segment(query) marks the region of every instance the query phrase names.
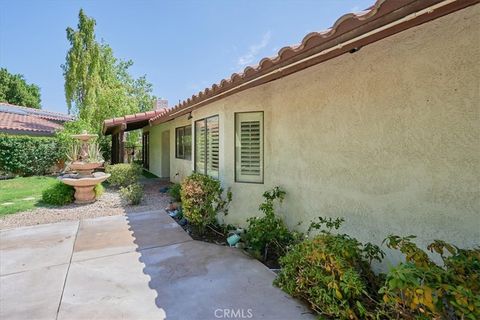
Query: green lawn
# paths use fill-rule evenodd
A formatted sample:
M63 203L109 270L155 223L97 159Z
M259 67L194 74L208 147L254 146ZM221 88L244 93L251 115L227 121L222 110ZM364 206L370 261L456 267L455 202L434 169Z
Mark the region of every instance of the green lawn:
M57 179L53 177L34 176L32 177L23 177L6 180L0 180L0 216L28 210L40 205L42 191L55 183Z

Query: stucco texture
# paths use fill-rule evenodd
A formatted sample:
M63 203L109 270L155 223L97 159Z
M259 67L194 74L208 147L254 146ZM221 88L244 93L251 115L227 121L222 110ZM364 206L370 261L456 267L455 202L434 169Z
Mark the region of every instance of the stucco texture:
M388 234L418 235L417 243L424 245L434 239L442 239L462 247L478 246L480 242L480 31L480 5L476 5L398 34L365 47L353 54L347 54L275 81L236 94L194 111L193 120L216 114L220 115L220 178L224 186L232 188L233 200L226 222L243 225L248 217L257 214L263 191L277 185L286 190L287 196L280 211L289 226L307 229L310 220L318 216L343 217L346 221L341 231L356 237L361 241L380 244ZM234 178L234 112L264 111L264 157L265 169L264 184L235 183ZM174 143L171 143L171 178L178 181L192 170L191 162L174 159ZM399 256L388 253L385 264L398 260ZM175 122L165 124L174 130ZM183 115L177 122L188 121Z

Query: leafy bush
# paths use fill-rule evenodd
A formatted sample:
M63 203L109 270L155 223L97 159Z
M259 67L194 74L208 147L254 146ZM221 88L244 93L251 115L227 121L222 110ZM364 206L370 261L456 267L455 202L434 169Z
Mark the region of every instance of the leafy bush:
M42 196L42 201L47 204L55 205L60 206L68 204L74 202L74 195L75 191L73 187L65 184L59 181L54 185L43 191Z
M104 188L102 184L100 183L96 185L95 186L94 188L95 196L97 199L102 195L104 194Z
M389 248L400 250L405 256L406 261L391 269L387 275L385 283L379 292L383 294L383 302L381 314L385 317L411 319L480 319L480 249L467 250L458 248L443 241L437 240L430 244L427 249L440 255L443 261L443 267L436 264L430 259L426 252L420 249L412 242L413 236L402 237L390 236L384 241Z
M355 239L343 234L332 234L330 229L340 227L342 219L321 219L319 223L314 223L314 227L318 229L328 224L329 230L321 230L320 234L310 240L306 240L293 246L284 257L280 258L282 269L274 283L292 296L306 300L311 306L313 310L324 316L340 319L355 319L372 317L374 313L369 310L375 310L375 300L377 293L377 279L370 267L367 259L375 259L380 261L383 255L379 248L373 245L364 246Z
M24 176L37 175L43 175L51 172L52 168L62 157L58 143L55 138L23 136L16 136L0 134L0 172L11 174Z
M286 193L278 187L276 187L269 191L265 191L263 195L265 199L258 209L265 214L263 217L252 217L247 220L248 226L244 238L247 248L258 258L267 261L269 257L273 259L285 254L287 246L293 243L295 235L288 230L282 219L275 215L274 206L276 200L282 202Z
M168 192L169 195L177 202L181 201L181 184L177 183L169 187Z
M128 186L120 188L120 192L121 196L131 204L136 205L140 204L141 201L143 197L143 188L141 184L137 183L133 183Z
M131 184L136 183L141 175L143 170L141 166L137 164L124 164L120 164L110 165L106 167L106 172L111 174L107 181L113 186L120 187L125 187Z
M197 173L193 173L182 182L180 191L184 216L186 217L191 224L197 227L199 232L203 233L207 225L214 223L218 212L222 211L226 215L228 212L228 205L231 201L232 195L229 190L225 200L222 195L224 193L219 181L208 176Z

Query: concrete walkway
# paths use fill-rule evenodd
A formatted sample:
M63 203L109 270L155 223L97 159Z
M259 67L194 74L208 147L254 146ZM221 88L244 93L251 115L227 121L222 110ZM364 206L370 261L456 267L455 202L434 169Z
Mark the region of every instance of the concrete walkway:
M239 250L192 240L168 215L161 211L114 216L78 221L49 224L0 231L0 319L196 319L200 320L217 319L270 319L274 320L313 319L307 308L272 285L274 274L260 263L244 254Z

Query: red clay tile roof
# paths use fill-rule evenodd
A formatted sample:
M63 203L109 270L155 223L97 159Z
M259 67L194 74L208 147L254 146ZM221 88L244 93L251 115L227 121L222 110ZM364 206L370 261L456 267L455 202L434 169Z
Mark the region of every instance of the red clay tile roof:
M307 34L299 44L282 48L275 57L262 59L257 66L247 66L241 74L235 73L208 88L185 100L166 112L155 116L149 120L151 125L158 124L187 113L216 100L260 84L269 82L348 52L354 52L364 46L394 34L474 4L480 2L480 0L377 0L375 4L363 12L345 14L337 20L331 28L321 32L314 32Z
M11 104L4 102L0 102L0 112L11 112L28 114L37 116L38 117L49 120L62 121L66 121L73 120L73 116L67 114L56 112L49 111L38 109L21 106Z
M49 135L53 135L57 129L64 127L60 124L36 116L28 115L24 115L2 112L0 112L0 132L3 132L19 134L24 133L26 134L33 133Z
M144 121L148 122L152 118L159 115L165 114L169 110L166 108L162 108L160 109L138 113L124 116L111 119L104 120L103 129L104 133L110 133L111 129L118 126L123 125L140 122Z
M71 116L65 114L41 110L0 102L0 132L15 134L51 135L55 134L55 131L63 127L62 123L68 120L73 120Z

